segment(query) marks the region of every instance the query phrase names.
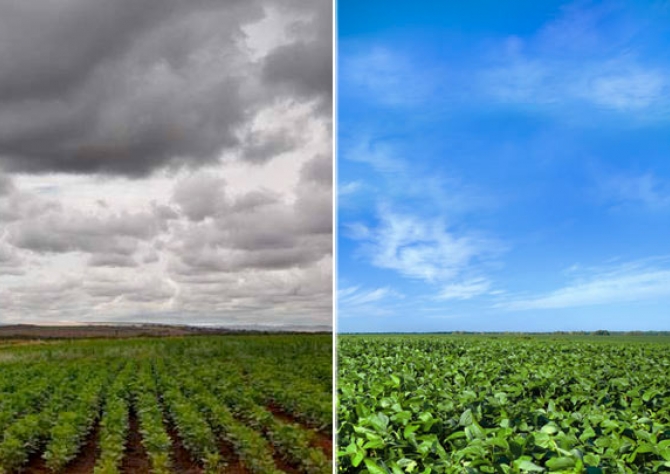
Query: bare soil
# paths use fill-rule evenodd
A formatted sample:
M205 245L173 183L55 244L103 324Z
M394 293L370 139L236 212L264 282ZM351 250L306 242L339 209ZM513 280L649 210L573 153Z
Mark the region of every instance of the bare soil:
M229 442L222 441L220 445L220 453L226 464L225 472L228 474L251 474L249 470L243 464L235 452L233 447Z
M322 450L328 459L332 459L333 455L333 444L332 437L310 427L291 414L282 409L281 407L271 402L266 408L278 419L285 422L299 425L304 429L311 432L313 434L311 446Z
M131 408L129 416L129 428L125 454L122 461L121 472L125 474L150 474L150 461L146 450L142 443L142 437L140 432L139 421L135 410Z
M178 434L176 429L172 423L167 423L166 429L168 434L172 441L172 457L171 455L173 470L174 472L180 474L200 474L204 471L201 465L192 459L188 451L184 446L181 439Z

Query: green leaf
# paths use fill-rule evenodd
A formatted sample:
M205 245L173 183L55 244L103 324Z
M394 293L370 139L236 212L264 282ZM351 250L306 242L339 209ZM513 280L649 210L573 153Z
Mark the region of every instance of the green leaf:
M474 420L472 412L470 409L468 409L464 411L460 417L459 421L459 425L464 426L468 426L472 424Z
M542 467L537 465L530 461L526 460L518 460L514 462L516 467L524 471L531 472L543 472L546 470Z
M548 468L552 471L554 471L571 468L575 466L575 460L569 457L555 457L550 459L545 463Z
M387 470L379 466L373 459L369 458L365 458L364 462L366 467L370 473L371 474L388 474Z

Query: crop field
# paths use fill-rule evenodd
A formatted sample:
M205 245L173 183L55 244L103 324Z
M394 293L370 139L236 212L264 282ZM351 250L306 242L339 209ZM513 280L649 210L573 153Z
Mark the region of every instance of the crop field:
M109 340L82 340L24 344L14 343L0 344L0 473L47 473L251 473L258 474L289 473L322 474L332 472L332 376L331 337L326 335L231 335Z
M535 473L544 472L597 474L670 472L670 338L635 337L457 336L350 336L338 337L338 472L379 474L390 473Z

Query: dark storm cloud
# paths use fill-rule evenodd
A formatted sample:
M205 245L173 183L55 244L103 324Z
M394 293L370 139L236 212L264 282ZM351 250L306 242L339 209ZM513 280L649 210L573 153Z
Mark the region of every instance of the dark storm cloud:
M243 146L243 155L246 160L260 164L268 162L273 158L296 148L299 142L296 138L287 133L276 133L267 135L253 134Z
M310 20L299 21L294 24L292 29L295 37L295 41L277 48L270 53L265 60L263 67L263 73L265 80L269 83L283 85L298 95L321 98L326 104L326 108L330 108L332 96L332 2L324 1L317 2L292 2L292 7L305 9L312 7L312 11L302 11Z
M293 145L283 137L269 137L249 145L239 138L239 129L283 90L284 96L327 97L330 102L330 53L331 35L324 32L327 1L321 0L318 5L287 2L279 7L304 16L302 31L290 44L271 50L267 58L256 64L245 50L243 26L263 19L266 3L260 0L66 0L55 2L39 0L28 2L0 2L0 163L7 171L97 173L110 173L140 176L166 166L197 166L215 160L223 149L234 149L249 160L264 161Z

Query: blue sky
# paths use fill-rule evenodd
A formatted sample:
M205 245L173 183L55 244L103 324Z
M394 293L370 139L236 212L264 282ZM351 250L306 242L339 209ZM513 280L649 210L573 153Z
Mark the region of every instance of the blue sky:
M499 2L395 2L339 0L338 7L338 331L478 331L631 330L670 330L670 54L670 2L507 2L503 11Z

